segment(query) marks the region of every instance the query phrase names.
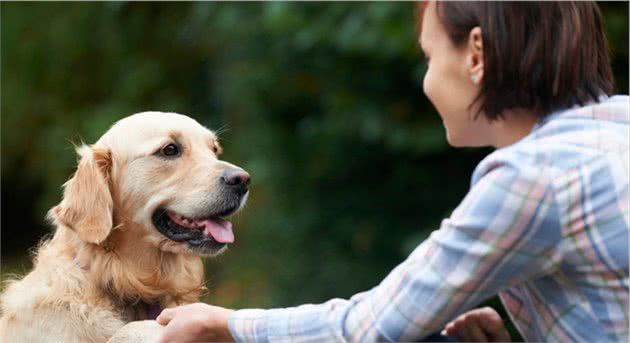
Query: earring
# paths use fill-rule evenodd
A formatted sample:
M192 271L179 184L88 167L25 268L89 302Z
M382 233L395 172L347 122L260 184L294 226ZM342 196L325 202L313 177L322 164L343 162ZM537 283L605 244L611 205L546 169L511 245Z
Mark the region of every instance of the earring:
M478 75L472 75L471 74L470 79L473 83L477 83L478 77Z

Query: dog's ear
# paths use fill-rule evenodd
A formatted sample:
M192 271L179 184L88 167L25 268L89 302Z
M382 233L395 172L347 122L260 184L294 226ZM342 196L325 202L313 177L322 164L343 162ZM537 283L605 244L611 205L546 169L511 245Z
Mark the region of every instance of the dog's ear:
M109 178L112 164L110 150L83 145L77 148L77 152L80 158L77 169L73 177L64 184L64 194L62 202L50 210L49 217L58 224L63 225L75 231L83 241L96 244L103 242L112 230L113 224L113 201L109 185Z

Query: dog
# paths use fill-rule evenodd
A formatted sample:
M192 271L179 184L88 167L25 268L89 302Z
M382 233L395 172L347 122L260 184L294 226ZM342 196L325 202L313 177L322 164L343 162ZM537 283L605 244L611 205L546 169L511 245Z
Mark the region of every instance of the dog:
M243 207L249 194L249 174L239 167L218 159L222 151L215 134L191 118L177 113L142 112L117 121L94 145L77 147L79 159L76 171L71 179L65 183L62 201L47 213L55 228L53 237L42 242L36 251L33 270L22 279L10 281L0 299L0 342L106 342L125 325L138 321L156 329L160 326L153 321L162 309L198 301L205 288L201 257L219 255L234 239L232 224L226 219Z

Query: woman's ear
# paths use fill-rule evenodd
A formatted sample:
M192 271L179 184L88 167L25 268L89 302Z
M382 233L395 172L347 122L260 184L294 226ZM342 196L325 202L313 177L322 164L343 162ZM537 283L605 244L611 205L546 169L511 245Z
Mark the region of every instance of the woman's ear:
M480 27L476 26L471 30L469 34L467 48L469 53L468 58L468 70L472 81L476 84L480 84L484 74L484 62L483 45L482 32Z
M89 243L99 244L105 240L113 228L113 202L109 185L109 179L111 168L111 155L109 150L83 145L76 150L80 158L77 169L73 177L64 184L64 194L62 202L49 211L49 216L56 223L67 227L75 231L82 240Z

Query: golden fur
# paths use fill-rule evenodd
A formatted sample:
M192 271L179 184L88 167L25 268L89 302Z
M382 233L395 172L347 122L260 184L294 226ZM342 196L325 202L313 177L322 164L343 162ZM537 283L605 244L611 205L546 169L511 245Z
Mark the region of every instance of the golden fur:
M75 174L64 186L63 201L49 211L49 217L55 226L54 237L40 244L34 259L34 268L24 279L11 281L1 298L0 342L105 342L128 322L146 319L145 304L158 303L164 308L197 301L204 290L203 266L199 254L181 243L170 240L156 230L150 216L160 205L192 217L220 195L215 188L217 179L226 168L238 168L216 158L220 149L213 133L186 116L171 113L143 112L118 121L95 145L77 148L80 159ZM185 147L182 157L176 161L155 157L155 150L175 139Z

